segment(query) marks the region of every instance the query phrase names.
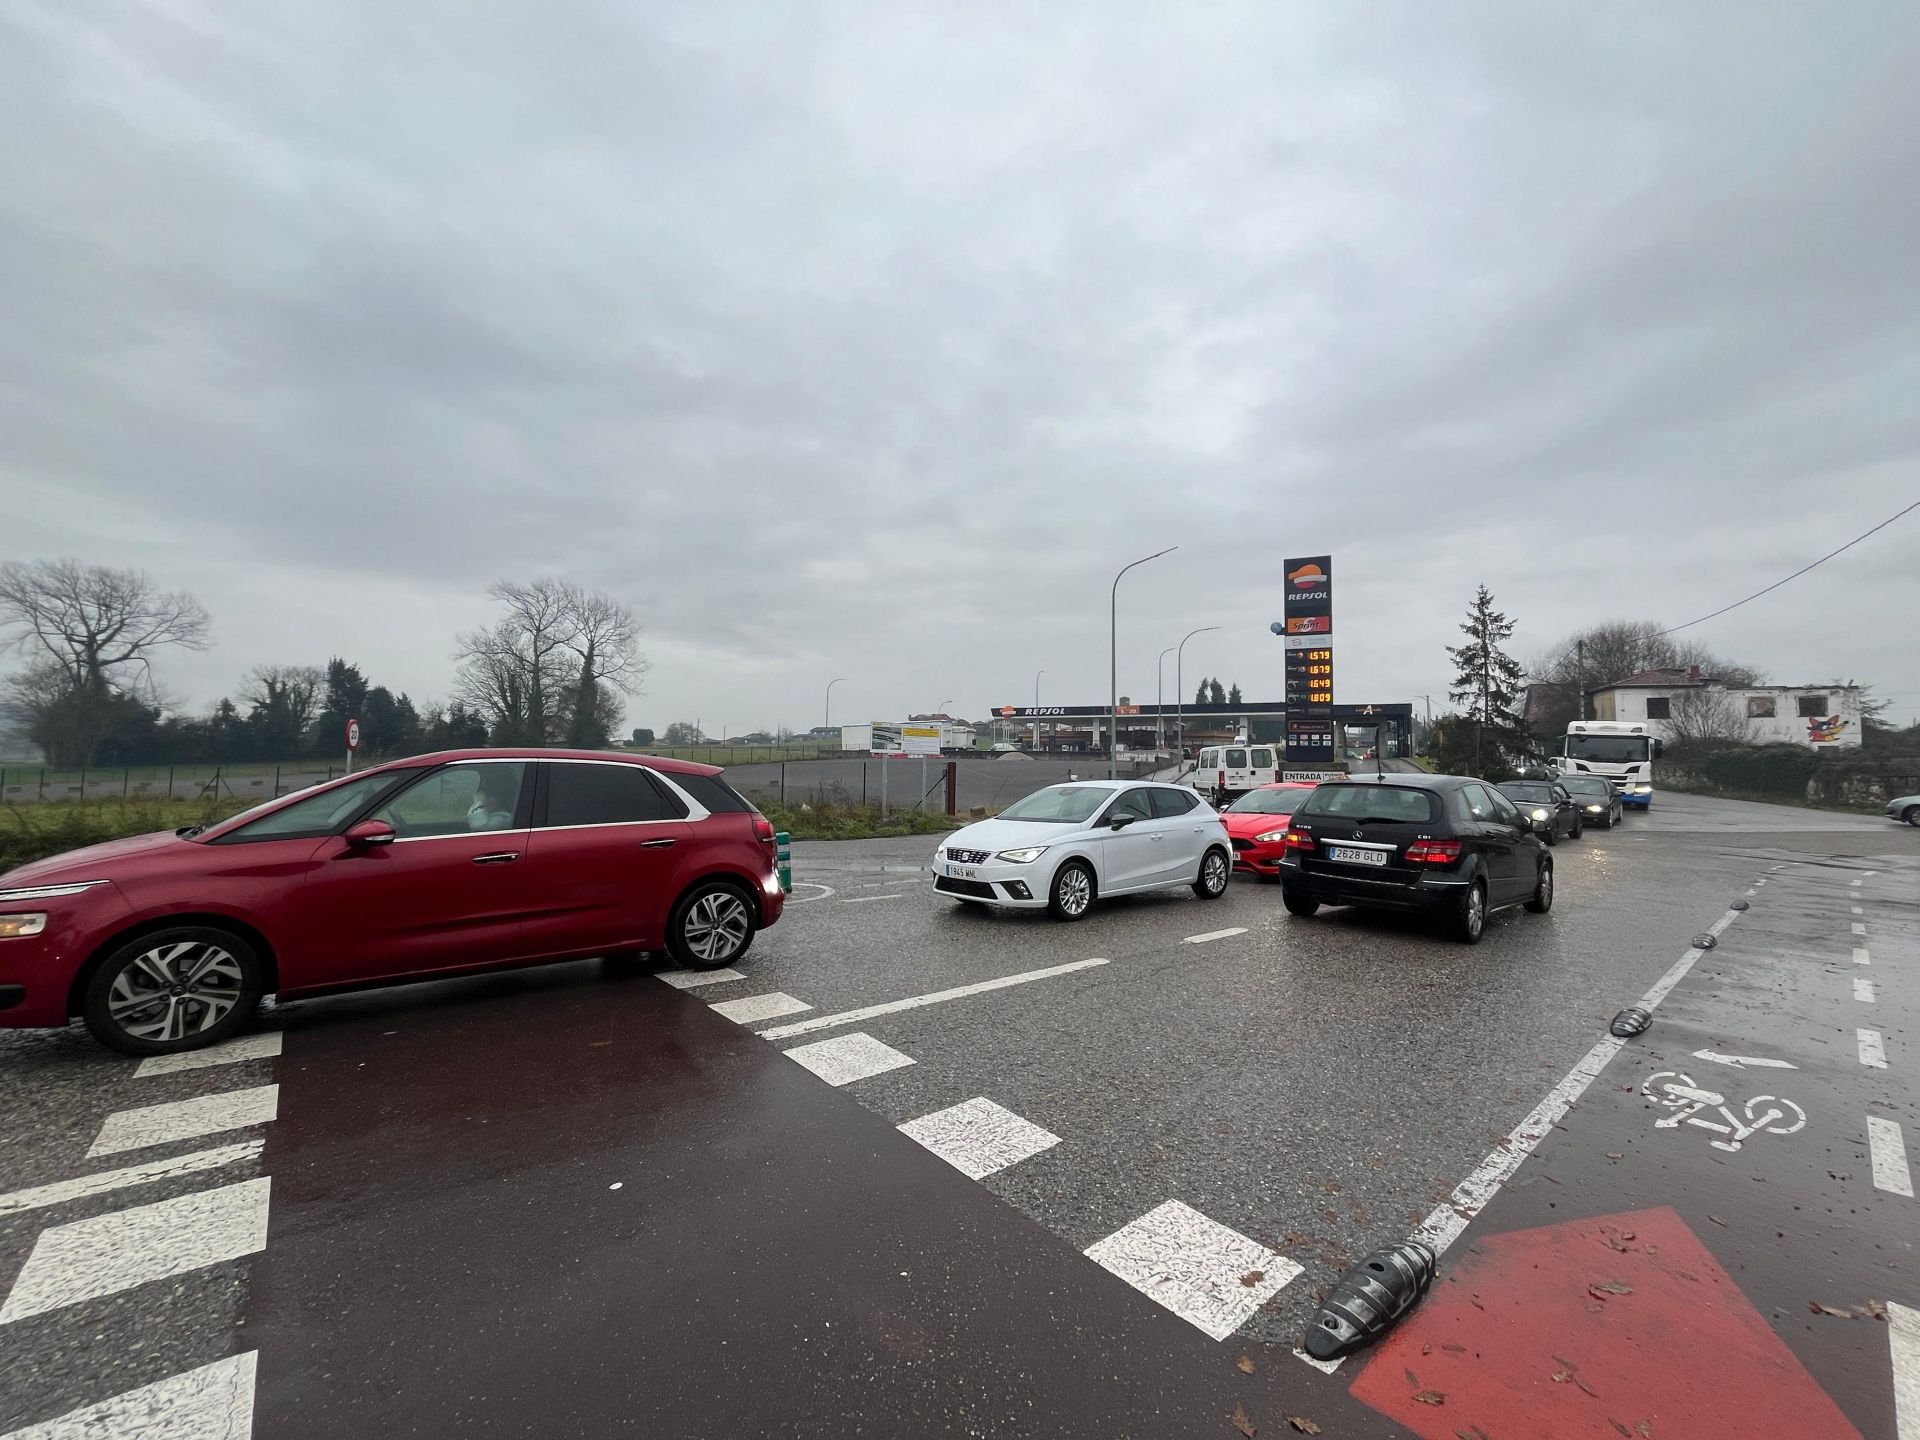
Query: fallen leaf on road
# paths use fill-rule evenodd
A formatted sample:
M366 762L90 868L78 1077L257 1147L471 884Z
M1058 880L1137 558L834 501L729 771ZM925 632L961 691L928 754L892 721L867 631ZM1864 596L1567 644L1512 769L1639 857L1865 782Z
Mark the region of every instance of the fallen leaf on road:
M1421 1353L1424 1355L1430 1355L1432 1352L1432 1345L1429 1343L1423 1343Z
M1628 1231L1622 1233L1620 1238L1624 1241L1632 1241L1637 1237L1637 1232Z
M1573 1384L1592 1398L1598 1398L1597 1393L1594 1389L1585 1382L1575 1377Z
M1609 1424L1622 1436L1631 1438L1633 1432L1620 1422L1609 1418Z
M1417 1391L1411 1398L1416 1402L1434 1406L1445 1405L1445 1395L1441 1392L1430 1388Z
M1556 1363L1570 1374L1578 1368L1576 1364L1565 1358L1557 1355L1550 1356Z
M1246 1413L1243 1406L1236 1405L1229 1418L1234 1427L1244 1436L1251 1440L1256 1435L1256 1428ZM1623 1430L1623 1434L1628 1433Z
M1440 1348L1444 1351L1456 1354L1461 1354L1466 1353L1466 1347L1460 1344L1443 1342Z
M1588 1292L1596 1298L1603 1300L1610 1296L1623 1296L1632 1294L1632 1288L1616 1280L1588 1285Z
M1850 1319L1855 1318L1850 1311L1825 1305L1817 1301L1808 1301L1809 1308L1812 1313Z
M1556 1369L1550 1377L1553 1382L1563 1384L1568 1382L1572 1377L1571 1372L1565 1369Z
M1255 1364L1249 1356L1243 1354L1236 1362L1236 1366L1243 1374L1254 1374L1256 1368Z
M1616 1160L1623 1157L1623 1152L1606 1152L1607 1157L1611 1160Z
M1724 1227L1728 1227L1728 1222L1720 1217L1711 1214L1707 1217L1711 1222Z
M1650 1437L1652 1433L1649 1422L1643 1419L1636 1424L1635 1429L1635 1433L1642 1437Z
M1477 1295L1470 1295L1470 1303L1476 1308L1484 1310L1485 1306Z
M1420 1383L1414 1373L1409 1369L1403 1369L1403 1373L1410 1388L1418 1388Z
M1869 1299L1862 1308L1870 1317L1884 1322L1888 1320L1888 1312L1884 1302Z
M1253 1270L1242 1275L1239 1282L1243 1285L1250 1288L1259 1284L1265 1277L1265 1272L1261 1270Z
M1847 1180L1852 1178L1851 1173L1842 1173L1831 1171L1827 1172L1830 1178L1837 1180Z
M1297 1432L1310 1435L1316 1435L1321 1433L1321 1428L1312 1420L1302 1416L1288 1415L1286 1419L1289 1426Z

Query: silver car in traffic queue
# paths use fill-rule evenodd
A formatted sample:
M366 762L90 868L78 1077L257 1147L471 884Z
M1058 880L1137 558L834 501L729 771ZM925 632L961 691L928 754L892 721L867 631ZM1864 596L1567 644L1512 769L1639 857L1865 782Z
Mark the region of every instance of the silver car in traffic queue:
M1098 898L1187 886L1205 900L1224 895L1231 873L1231 844L1223 821L1190 787L1102 779L1051 786L1027 796L994 818L964 827L942 842L931 865L936 891L961 902L1014 908L1047 909L1059 920L1081 919Z

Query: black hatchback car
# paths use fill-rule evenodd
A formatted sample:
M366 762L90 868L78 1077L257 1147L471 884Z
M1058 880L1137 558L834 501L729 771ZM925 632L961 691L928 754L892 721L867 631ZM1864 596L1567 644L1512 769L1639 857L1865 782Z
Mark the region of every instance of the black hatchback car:
M1376 779L1322 782L1293 813L1279 872L1286 909L1295 916L1311 917L1322 904L1426 911L1441 917L1454 939L1477 943L1491 912L1520 905L1542 914L1553 902L1553 859L1519 809L1491 785L1470 777L1394 774Z
M1556 781L1519 780L1500 783L1496 789L1515 805L1547 844L1555 845L1563 834L1572 839L1580 839L1584 828L1584 811L1576 804L1568 790Z

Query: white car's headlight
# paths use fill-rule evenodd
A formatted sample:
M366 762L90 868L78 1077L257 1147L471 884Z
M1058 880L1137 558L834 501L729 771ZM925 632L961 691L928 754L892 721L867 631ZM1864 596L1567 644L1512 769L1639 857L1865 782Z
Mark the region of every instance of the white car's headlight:
M1009 850L997 853L996 858L1003 861L1020 864L1028 863L1038 858L1049 847L1037 846Z
M1285 827L1261 833L1255 836L1256 843L1277 843L1285 840L1287 831Z
M1542 808L1536 808L1531 812L1533 820L1540 821L1546 821L1549 817L1549 812Z

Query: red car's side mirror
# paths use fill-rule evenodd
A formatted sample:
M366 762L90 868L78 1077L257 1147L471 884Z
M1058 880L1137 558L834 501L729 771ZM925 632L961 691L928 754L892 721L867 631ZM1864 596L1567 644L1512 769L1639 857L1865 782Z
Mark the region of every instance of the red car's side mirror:
M397 837L393 827L385 821L370 819L355 824L346 831L343 837L349 846L356 848L365 848L392 845Z

